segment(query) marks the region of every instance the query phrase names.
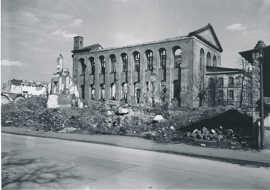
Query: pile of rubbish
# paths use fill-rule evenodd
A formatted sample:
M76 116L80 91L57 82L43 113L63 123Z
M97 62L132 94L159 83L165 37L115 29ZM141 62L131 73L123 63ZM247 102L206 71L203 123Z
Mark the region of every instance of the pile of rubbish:
M186 132L185 136L184 140L185 139L189 140L195 144L205 147L221 147L235 149L239 149L243 146L245 146L245 144L240 144L241 141L240 141L238 136L236 135L232 129L223 129L222 125L219 128L213 129L208 130L204 125L201 130L199 129L195 129L191 132Z
M46 109L46 98L40 97L32 97L22 101L16 102L12 102L8 104L2 105L1 110L2 113L1 118L2 116L1 122L2 126L31 126L35 124L38 120L38 116L42 111Z
M135 136L153 140L163 143L185 143L197 145L205 147L220 147L237 149L247 145L248 143L245 137L249 135L249 130L247 118L240 113L236 111L227 110L223 108L215 108L200 110L185 110L167 111L155 109L134 107L127 105L112 104L100 102L93 102L87 107L81 109L76 107L68 108L56 108L50 109L46 108L46 98L38 97L32 97L21 102L2 105L2 126L28 127L35 130L61 132L62 133L105 134L118 135ZM245 125L240 127L240 124Z

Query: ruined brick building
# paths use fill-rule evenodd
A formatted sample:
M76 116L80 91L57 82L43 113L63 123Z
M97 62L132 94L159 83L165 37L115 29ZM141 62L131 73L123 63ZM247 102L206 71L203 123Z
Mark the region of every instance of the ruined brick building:
M221 54L223 50L212 26L208 25L187 35L163 40L121 47L111 48L103 48L100 44L95 44L88 46L83 46L83 37L79 36L74 37L74 47L72 51L73 63L73 79L79 90L80 97L87 103L90 100L113 100L126 102L133 105L144 104L148 104L152 105L156 103L166 102L183 107L197 107L201 104L199 95L202 90L206 89L207 81L206 77L207 67L219 67L221 64Z

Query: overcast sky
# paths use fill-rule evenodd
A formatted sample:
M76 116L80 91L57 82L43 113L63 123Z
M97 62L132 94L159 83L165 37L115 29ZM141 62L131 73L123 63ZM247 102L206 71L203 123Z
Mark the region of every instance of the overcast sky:
M12 78L32 80L49 80L52 74L56 69L56 59L60 52L64 57L64 67L72 68L71 51L73 47L73 35L84 35L84 44L89 45L93 43L99 43L104 47L123 45L162 39L175 36L186 35L190 32L210 23L212 24L224 50L222 54L222 66L237 67L237 56L239 51L246 50L254 47L258 40L264 40L268 46L270 43L270 0L149 0L45 0L2 0L1 11L2 23L1 30L1 51L2 55L1 59L1 76L2 82Z

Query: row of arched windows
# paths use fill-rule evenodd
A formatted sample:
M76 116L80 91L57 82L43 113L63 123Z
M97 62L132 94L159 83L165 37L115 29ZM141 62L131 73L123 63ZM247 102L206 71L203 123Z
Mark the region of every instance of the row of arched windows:
M203 48L201 48L200 51L200 63L199 67L200 71L200 89L204 89L204 84L205 68L204 70L205 66L205 53ZM217 58L215 54L213 57L212 59L211 56L210 52L209 51L206 55L206 66L217 66Z
M215 54L212 58L210 52L208 52L206 56L206 64L208 66L217 66L217 58ZM200 59L203 60L205 59L204 56L204 51L205 50L201 49L200 54Z
M176 46L172 48L174 59L174 66L175 68L179 68L182 62L182 49L178 46ZM150 71L153 72L154 70L154 64L153 66L154 58L154 54L152 50L149 49L145 51L146 63L146 71ZM159 51L160 67L165 71L166 71L167 55L166 49L164 48L160 48ZM133 55L135 66L134 64L134 68L136 72L140 72L141 66L141 57L140 52L136 51L131 55ZM127 73L128 69L128 57L127 53L122 53L121 55L122 67L122 71ZM111 65L111 71L109 71L113 73L116 72L116 62L117 62L115 53L109 56ZM100 57L99 55L99 61L101 68L101 74L105 74L106 70L106 62L105 58L102 54ZM90 57L89 59L90 65L90 74L93 75L95 74L95 61L94 57ZM80 61L82 70L82 73L85 73L86 69L86 65L84 59L81 58L79 61ZM166 72L165 72L164 73L164 77L162 78L166 78L165 76Z

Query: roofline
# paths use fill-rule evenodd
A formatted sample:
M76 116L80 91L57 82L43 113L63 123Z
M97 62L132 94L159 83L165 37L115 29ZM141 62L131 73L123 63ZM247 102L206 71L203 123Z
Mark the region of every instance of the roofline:
M227 69L228 70L229 69L235 71L244 71L242 69L236 68L225 67L215 66L207 66L205 67L212 68L216 68L223 69Z
M247 56L252 53L254 50L255 49L251 49L247 50L238 52L241 56L251 63L252 61L252 57ZM270 48L270 45L266 46L265 45L264 49Z
M114 50L116 49L131 48L144 45L148 45L160 43L172 42L175 41L189 39L194 39L194 37L190 36L176 36L178 37L169 38L161 40L155 41L146 42L137 44L121 46L119 47L111 47L100 49L101 50L90 51L91 53L94 52L100 52ZM86 52L90 50L85 50L83 51L79 51L82 52ZM72 52L75 50L70 51L73 53L78 53L76 52ZM76 51L78 51L77 49Z
M79 49L73 50L70 52L74 53L81 52L85 52L86 50L86 52L91 50L90 46L101 46L99 47L104 48L98 43L97 43L83 47Z
M148 45L160 43L172 42L174 41L188 39L192 39L196 38L207 44L211 47L220 52L223 52L223 49L220 43L212 26L209 22L207 25L199 29L189 33L188 35L182 36L178 36L161 40L147 42L130 45L126 45L117 47L111 47L105 48L98 50L90 51L86 49L87 50L83 50L83 48L82 48L78 50L74 50L70 51L73 53L88 52L101 52L119 49L127 48L131 48L144 45ZM218 48L210 42L202 38L196 33L204 31L209 28L213 34L214 38L217 42Z
M245 53L254 51L254 47L253 49L245 50L246 51L241 51L238 53ZM270 48L270 45L268 45L263 48L263 49Z
M214 72L206 72L206 75L212 75L227 74L241 74L244 72L238 71L223 71L219 72L218 71Z
M221 74L232 74L243 73L244 75L244 71L241 69L235 68L223 67L215 66L217 67L210 66L206 66L206 75L210 75ZM223 71L207 71L207 68L211 68L224 69Z
M188 36L195 36L202 41L208 44L215 49L221 52L223 52L223 49L220 43L214 30L212 25L209 22L207 25L199 29L189 33ZM217 44L219 47L218 49L215 45L208 41L204 39L198 35L196 34L202 32L208 29L209 27L210 29L213 34L215 40L216 40Z

